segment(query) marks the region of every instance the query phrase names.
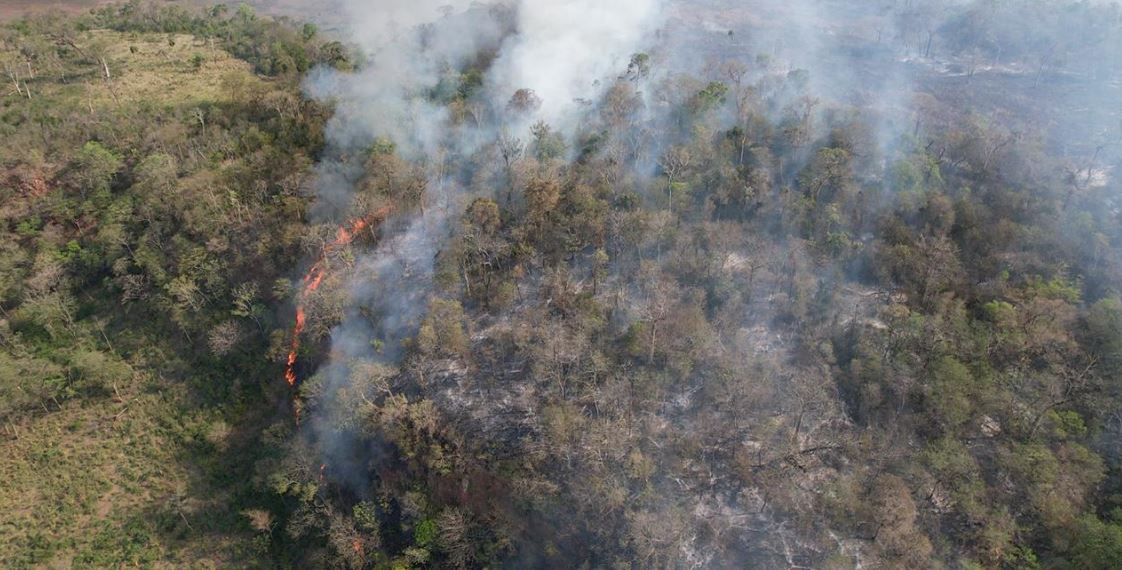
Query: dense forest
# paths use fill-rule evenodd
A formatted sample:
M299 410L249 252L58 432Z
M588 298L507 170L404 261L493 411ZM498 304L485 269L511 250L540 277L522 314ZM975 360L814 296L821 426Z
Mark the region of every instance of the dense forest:
M0 61L6 82L0 112L0 567L525 568L881 568L1110 569L1122 567L1122 184L1122 6L1105 2L753 0L741 4L716 0L478 3L387 0L381 7L353 1L351 27L328 30L236 6L195 9L131 1L76 16L36 15L0 27Z

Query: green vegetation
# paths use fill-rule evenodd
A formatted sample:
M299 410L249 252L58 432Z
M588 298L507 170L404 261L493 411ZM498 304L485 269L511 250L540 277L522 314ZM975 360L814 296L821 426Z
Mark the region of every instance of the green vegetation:
M330 109L301 97L300 75L316 64L351 71L346 49L309 26L257 16L247 7L196 12L130 2L77 18L37 17L0 27L0 60L12 83L0 110L0 567L527 568L670 568L689 558L716 567L1108 569L1122 566L1122 384L1122 224L1111 206L1119 185L1076 184L1033 134L989 124L933 95L914 129L886 145L870 111L812 98L806 72L773 73L766 57L711 66L698 77L659 73L660 58L637 54L572 132L542 122L469 151L441 148L439 159L407 156L392 140L380 139L351 160L357 182L340 218L372 223L433 215L432 179L459 191L423 295L400 357L371 332L371 358L341 362L331 353L330 334L345 318L378 332L391 302L410 303L411 289L381 305L362 299L353 285L373 283L363 262L398 226L346 235L335 224L310 224L312 167L322 156ZM457 134L482 117L487 56L412 94L446 110L440 127ZM296 391L283 381L296 303L307 309ZM502 112L523 117L542 102L523 89ZM297 275L315 260L329 269L311 289ZM640 87L656 92L665 114L651 119Z
M272 294L273 284L300 262L305 200L299 190L318 147L326 111L299 98L296 72L314 60L292 65L275 53L249 53L235 49L271 38L276 49L316 54L322 44L288 25L247 15L174 18L185 12L168 8L159 31L141 23L148 9L133 3L72 20L46 16L16 22L0 31L0 59L19 84L0 103L0 389L0 423L3 427L0 498L0 567L103 567L250 563L265 552L243 510L270 500L251 484L262 419L276 397L278 375L268 333L281 325L269 308L285 300Z

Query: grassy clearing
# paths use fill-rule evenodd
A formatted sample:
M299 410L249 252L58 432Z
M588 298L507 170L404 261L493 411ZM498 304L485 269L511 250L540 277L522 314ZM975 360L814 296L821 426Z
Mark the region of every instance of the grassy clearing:
M69 401L60 408L5 427L6 436L0 446L0 509L0 532L5 538L0 553L0 567L174 566L225 560L224 544L191 539L193 527L209 524L206 519L222 508L190 491L206 484L206 456L224 445L225 425L214 412L184 411L186 395L173 386L153 380L140 380L109 400ZM201 461L201 468L185 460L192 456Z
M81 69L68 68L61 74L47 72L28 82L34 98L44 98L53 103L98 110L133 106L177 107L229 101L232 84L263 81L254 75L249 64L232 56L209 41L182 34L127 34L102 30L84 33L77 43L98 59L103 58L108 63L110 79L106 82L103 69L91 66Z
M110 62L113 79L110 84L119 101L126 104L152 104L172 106L219 102L229 99L230 83L238 81L256 81L250 65L213 46L212 42L181 34L158 35L148 34L123 34L105 31L90 32L91 41L107 45L106 54ZM103 83L97 88L91 87L96 95L95 104L107 105L113 102L112 90Z

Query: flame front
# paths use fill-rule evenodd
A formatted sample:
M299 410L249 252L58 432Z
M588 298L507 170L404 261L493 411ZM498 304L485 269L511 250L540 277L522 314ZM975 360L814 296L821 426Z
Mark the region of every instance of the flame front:
M361 232L369 227L371 222L364 218L352 220L349 224L338 227L335 240L324 247L319 259L309 270L302 280L303 287L297 297L296 316L289 355L286 361L285 380L290 387L296 389L298 378L295 368L301 344L301 336L307 326L305 304L310 294L318 290L327 276L327 262L330 255L351 244ZM370 219L381 222L393 209L387 206L378 210ZM300 423L299 403L294 404L296 424Z

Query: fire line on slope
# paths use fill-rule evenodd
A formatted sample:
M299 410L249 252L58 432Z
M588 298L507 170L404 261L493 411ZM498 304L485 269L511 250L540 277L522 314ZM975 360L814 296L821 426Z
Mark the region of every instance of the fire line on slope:
M297 298L296 315L290 350L286 363L285 380L293 390L297 387L298 379L295 368L301 343L301 336L306 326L306 316L305 303L308 297L319 288L329 273L327 263L330 255L353 243L360 233L372 225L382 223L392 210L391 206L384 206L367 218L358 218L345 225L338 228L335 240L325 246L319 259L309 270L302 280L303 286ZM294 396L294 411L296 423L300 422L300 407Z

